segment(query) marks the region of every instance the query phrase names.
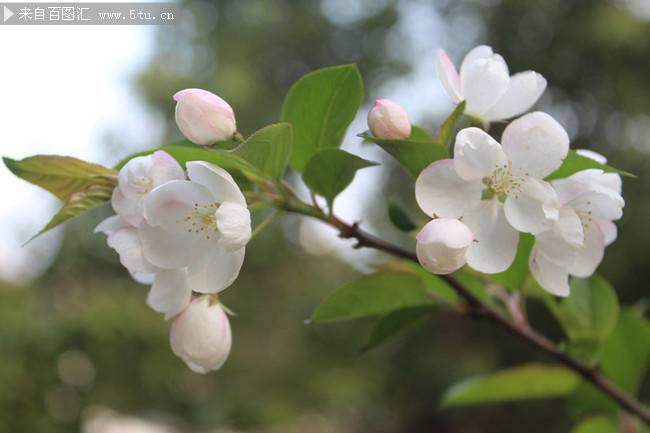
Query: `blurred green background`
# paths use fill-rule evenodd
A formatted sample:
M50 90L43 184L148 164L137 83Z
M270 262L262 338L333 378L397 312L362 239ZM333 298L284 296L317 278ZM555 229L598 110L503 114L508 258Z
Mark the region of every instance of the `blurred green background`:
M438 401L445 388L460 378L531 360L549 361L538 353L490 326L439 313L413 334L362 354L372 322L363 320L332 325L315 325L304 322L327 292L358 275L357 267L331 255L309 256L292 239L292 224L275 224L250 243L241 277L222 297L238 316L232 320L234 343L230 359L221 371L204 376L193 374L169 351L167 322L145 306L146 288L133 282L100 235L91 235L93 226L111 211L103 209L68 223L59 256L45 273L26 288L0 282L0 432L71 432L83 429L88 433L127 432L412 432L569 432L578 414L558 401L539 401L440 411ZM239 129L246 134L278 119L283 96L298 76L323 66L356 62L366 81L366 103L388 94L407 107L418 124L433 129L451 107L435 79L434 59L436 47L445 47L457 65L466 51L478 43L487 43L506 58L512 72L533 69L545 75L550 85L538 106L556 116L572 135L572 147L593 149L609 156L611 164L639 175L625 182L626 214L619 223L620 239L608 249L601 271L615 286L623 303L636 303L646 297L650 278L650 195L650 3L646 0L512 0L466 1L224 0L212 3L194 1L184 5L193 18L157 31L156 55L133 84L144 100L167 118L167 139L177 138L171 94L184 87L203 87L217 92L236 108ZM383 186L417 214L407 176L387 160ZM560 329L540 307L530 306L535 325L557 339ZM386 220L384 195L373 198L371 222ZM119 418L117 413L155 422L147 425L132 418ZM650 383L646 382L641 395L650 399ZM126 144L114 152L128 153ZM109 420L122 419L120 428Z

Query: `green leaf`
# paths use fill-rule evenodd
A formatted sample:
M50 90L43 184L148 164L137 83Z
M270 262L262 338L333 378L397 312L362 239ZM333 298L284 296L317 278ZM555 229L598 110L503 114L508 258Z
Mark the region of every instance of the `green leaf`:
M414 307L394 311L381 318L375 325L372 331L368 342L363 350L369 350L375 348L389 340L408 333L416 329L424 323L434 310L430 307Z
M603 342L611 333L617 324L619 312L619 305L615 291L607 281L597 274L587 279L574 278L571 283L571 295L558 302L557 307L552 309L570 340L585 342L591 340Z
M574 428L571 433L619 433L620 430L615 422L609 418L602 416L594 416L583 421Z
M640 384L646 373L650 360L650 323L638 312L632 309L628 309L621 312L615 329L605 342L602 348L600 357L602 370L604 374L630 393L636 394Z
M234 150L234 154L238 155L270 177L277 180L281 179L287 164L291 152L292 142L292 126L288 123L279 123L264 127L256 132L246 139L247 140Z
M50 192L58 198L64 201L72 194L92 185L111 185L115 184L117 174L115 170L67 156L47 155L36 155L20 160L16 160L4 157L3 160L8 169L15 175Z
M436 141L442 145L448 148L450 147L450 140L456 124L458 120L465 112L466 102L462 100L455 108L452 112L447 118L440 126L437 132L437 136Z
M534 238L532 235L525 233L520 233L516 256L511 266L505 271L497 274L491 275L492 279L503 287L513 290L520 290L524 285L529 274L529 258L534 242Z
M304 76L291 87L284 101L281 118L283 122L288 122L293 125L294 139L294 147L290 160L292 167L301 173L310 159L319 150L330 147L339 148L348 127L354 118L363 100L363 82L356 65L343 65L320 69Z
M408 214L403 208L393 201L390 201L388 205L388 217L392 224L400 230L407 232L413 231L417 227Z
M38 236L70 219L79 215L87 211L105 204L109 202L116 184L92 184L86 186L81 190L71 194L61 208L43 228L30 239L30 241Z
M448 304L453 305L458 304L458 296L454 290L442 279L438 276L429 272L417 263L411 261L401 260L397 260L383 263L378 270L385 271L392 271L410 273L419 277L424 285L430 293L432 297L440 300Z
M449 407L530 399L558 397L565 396L572 392L579 383L579 378L572 372L562 367L550 366L542 364L533 363L504 370L487 375L470 378L462 381L453 386L444 396L442 402L442 407Z
M386 140L375 137L367 132L359 135L359 137L369 140L377 144L392 156L415 178L419 175L421 171L434 161L442 159L449 158L449 153L446 147L431 138L429 134L418 128L414 127L410 137L405 140Z
M353 180L357 170L377 165L375 162L369 161L352 154L339 149L324 149L315 154L309 161L305 167L303 175L303 179L306 185L315 193L327 199L330 207L335 197L347 187Z
M378 315L409 307L432 305L433 301L428 294L428 290L417 275L405 272L381 271L370 275L365 276L338 289L328 296L317 308L312 317L314 321L322 322L327 321L346 320L369 316Z
M590 158L581 155L570 149L569 152L559 169L554 172L547 177L546 180L550 180L564 178L582 170L594 168L601 169L605 172L617 173L624 176L631 177L636 177L635 175L600 163Z

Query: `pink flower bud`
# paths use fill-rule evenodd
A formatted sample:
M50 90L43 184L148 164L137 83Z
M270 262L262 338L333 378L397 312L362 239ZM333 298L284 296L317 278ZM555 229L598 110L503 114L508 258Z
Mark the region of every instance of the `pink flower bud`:
M228 103L218 96L205 90L199 89L185 89L176 93L173 97L176 102L175 119L180 130L187 139L196 144L203 145L208 145L231 138L236 131L236 124L234 112Z
M411 126L407 114L399 105L392 101L387 99L379 99L375 101L373 108L368 112L368 126L374 136L383 139L405 139L409 137L411 133Z
M230 352L232 340L230 324L227 316L221 305L207 296L202 296L194 300L190 304L172 323L170 333L170 342L172 351L184 361L190 369L198 373L205 374L212 370L218 370L225 362Z
M451 218L439 218L431 221L418 233L416 249L418 259L422 266L434 274L449 274L461 268L466 263L465 253L474 240L474 235L466 225L459 220Z

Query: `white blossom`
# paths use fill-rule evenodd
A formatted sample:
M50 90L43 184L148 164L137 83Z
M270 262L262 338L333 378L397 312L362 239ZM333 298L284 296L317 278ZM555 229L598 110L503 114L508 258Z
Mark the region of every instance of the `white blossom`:
M518 241L518 232L540 233L548 229L559 216L559 205L557 195L551 186L542 179L558 168L567 154L569 141L566 131L550 115L540 112L533 112L510 123L504 131L501 145L480 128L467 128L460 131L455 139L454 158L436 161L423 170L416 181L415 192L418 204L425 213L432 217L461 218L474 235L476 241L467 249L467 264L476 270L487 273L497 273L506 270L514 259Z
M417 236L416 252L418 259L422 266L431 272L437 274L449 274L461 268L466 262L465 253L474 240L474 236L468 227L457 219L449 218L437 218L426 224Z
M221 304L207 296L201 296L191 302L189 306L172 321L170 333L170 342L173 352L183 360L189 368L198 373L204 374L210 371L219 369L225 362L230 352L232 341L231 330L228 318Z
M409 137L411 133L411 124L406 113L403 108L396 103L388 99L377 99L368 114L367 122L370 130L374 136L383 139L405 139Z
M517 73L511 76L507 65L502 56L493 52L491 47L482 45L474 48L466 55L461 65L459 74L444 50L439 49L437 53L437 74L448 96L456 103L466 101L466 113L485 122L489 122L507 119L520 115L530 109L544 92L547 83L543 76L533 71L528 71Z

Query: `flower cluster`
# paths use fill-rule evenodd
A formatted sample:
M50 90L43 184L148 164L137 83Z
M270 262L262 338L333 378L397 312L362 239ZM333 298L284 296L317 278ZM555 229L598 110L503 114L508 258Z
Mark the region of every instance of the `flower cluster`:
M562 126L548 114L537 111L518 117L506 126L499 142L481 128L473 127L463 129L457 134L453 148L453 158L433 162L420 173L415 186L416 199L421 209L434 220L425 225L417 237L417 255L422 265L433 273L446 274L456 271L465 264L478 271L490 274L506 271L514 261L521 233L530 233L536 238L529 260L532 275L544 290L559 296L569 295L569 275L589 277L601 262L605 249L616 237L616 227L613 222L622 216L621 176L598 169L583 170L569 177L549 182L544 180L561 166L569 151L569 136ZM508 119L520 115L532 107L546 87L546 81L539 73L528 71L510 76L506 62L488 46L479 46L470 51L462 62L459 75L445 52L439 49L437 68L443 87L454 102L466 101L466 113L487 126L492 121ZM369 115L369 126L376 136L387 139L407 138L411 130L403 125L406 116L398 105L381 100ZM600 159L600 155L582 152L585 156Z
M203 373L220 368L230 352L231 338L229 321L215 295L230 286L237 277L243 263L246 245L251 236L251 219L245 198L230 174L220 167L204 161L186 162L187 174L176 160L164 151L157 151L152 154L131 159L119 172L118 185L113 192L112 206L116 214L101 222L95 230L107 234L107 244L118 253L121 262L138 281L152 284L147 299L148 306L173 320L170 339L173 351L194 371ZM229 125L235 118L227 114L221 121L218 116L227 111L223 106L224 101L206 91L188 89L175 95L179 128L190 138L207 144L224 138L224 134L234 134ZM193 291L201 295L192 300ZM190 116L189 123L182 120Z

